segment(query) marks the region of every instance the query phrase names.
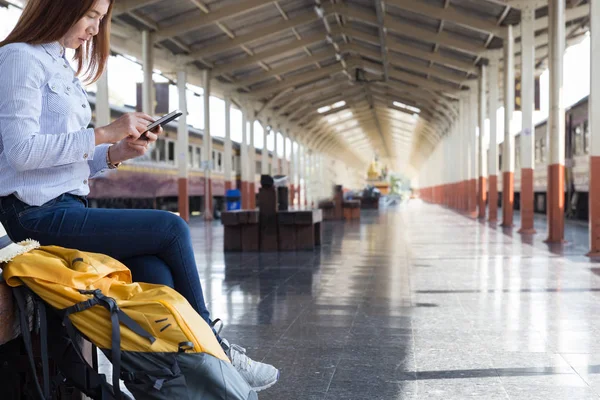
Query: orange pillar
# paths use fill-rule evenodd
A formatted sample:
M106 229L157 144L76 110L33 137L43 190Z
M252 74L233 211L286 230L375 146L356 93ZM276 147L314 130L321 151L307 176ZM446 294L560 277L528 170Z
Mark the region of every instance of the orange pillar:
M493 223L497 222L498 218L498 199L497 180L497 176L492 174L489 178L489 213L488 220Z
M520 196L521 222L521 227L518 233L528 234L532 234L536 232L534 228L534 169L524 168L521 171L521 192Z
M503 198L502 202L503 214L503 219L502 226L507 228L513 226L513 222L514 194L514 172L503 172L503 192L502 194Z
M478 217L484 219L485 219L486 215L486 211L487 189L487 185L486 178L482 175L479 179L479 212Z
M590 156L590 169L589 192L589 218L590 240L590 250L587 256L594 257L600 257L600 156ZM594 136L592 143L596 141Z
M546 241L550 243L560 243L564 241L564 174L565 172L564 165L560 164L553 164L548 167L548 179L547 202L548 237Z
M187 222L189 222L189 199L188 182L188 178L178 178L178 208L180 216Z

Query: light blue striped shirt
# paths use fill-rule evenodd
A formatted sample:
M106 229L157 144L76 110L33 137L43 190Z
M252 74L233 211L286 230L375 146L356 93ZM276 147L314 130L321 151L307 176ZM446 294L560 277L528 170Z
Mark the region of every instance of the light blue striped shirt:
M91 120L91 111L87 95L73 69L65 57L63 47L57 42L48 44L32 45L21 43L10 44L0 48L0 197L14 194L22 201L30 205L39 206L64 193L69 193L83 196L89 193L88 179L107 170L106 157L108 145L95 146L94 130L88 127Z

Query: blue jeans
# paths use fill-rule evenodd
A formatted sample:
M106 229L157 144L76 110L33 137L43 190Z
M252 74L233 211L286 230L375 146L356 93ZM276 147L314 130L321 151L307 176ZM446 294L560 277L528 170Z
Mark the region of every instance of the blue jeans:
M16 242L30 238L38 241L43 245L54 245L89 252L101 253L113 257L131 269L134 281L166 285L173 288L186 298L195 310L210 324L210 314L206 307L193 252L189 228L183 219L169 212L156 210L137 210L101 209L88 208L87 198L68 194L64 194L40 206L30 206L22 202L13 195L0 198L0 221L4 226L10 238Z

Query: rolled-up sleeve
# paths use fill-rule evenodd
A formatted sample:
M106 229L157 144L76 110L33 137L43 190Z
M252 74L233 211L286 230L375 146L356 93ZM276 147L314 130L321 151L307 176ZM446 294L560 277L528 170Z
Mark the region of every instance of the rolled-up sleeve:
M95 137L93 128L74 132L42 132L52 134L40 134L40 118L42 111L42 86L45 80L44 69L39 59L24 50L15 49L5 52L0 60L0 66L3 72L0 76L0 137L8 164L17 171L25 171L63 165L83 161L88 158L88 154L93 154L96 160Z

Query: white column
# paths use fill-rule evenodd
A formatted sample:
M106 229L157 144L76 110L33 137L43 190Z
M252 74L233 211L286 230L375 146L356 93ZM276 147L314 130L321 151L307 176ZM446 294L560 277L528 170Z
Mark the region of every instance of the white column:
M487 178L487 152L488 146L487 133L485 127L485 123L487 115L487 99L486 95L487 85L487 66L482 65L480 69L479 88L479 123L478 121L479 129L479 176L483 178Z
M231 102L229 98L225 98L225 132L224 171L224 176L226 184L231 184L232 180L232 152L231 129Z
M478 118L478 94L477 85L473 84L470 91L470 119L469 134L471 153L471 166L470 170L471 180L477 180L479 175L478 172L478 140L477 136ZM476 196L474 192L471 194Z
M297 169L296 162L297 159L294 152L294 143L293 136L290 135L290 165L289 176L290 186L294 185L293 186L295 192L297 189L296 173ZM292 199L292 203L289 205L295 205L296 197L294 192L294 196Z
M99 80L97 82L96 105L95 114L96 112L96 119L95 123L96 127L105 126L111 123L110 114L109 94L108 79L108 68L105 69Z
M181 67L177 73L177 84L179 100L179 109L182 113L181 117L178 120L177 143L177 159L179 170L179 178L188 178L188 154L189 134L187 120L187 101L186 94L187 72L185 67Z
M497 116L499 92L498 88L499 76L499 64L497 55L490 56L489 75L488 83L489 95L489 111L490 129L489 150L490 148L488 163L490 176L497 176L499 167L498 162L497 129Z
M267 145L267 136L269 132L270 131L266 128L268 127L263 127L263 140L262 144L263 149L261 153L261 174L264 174L262 175L268 174L269 150L268 152Z
M565 48L565 16L564 18L565 5L561 2L557 0L549 0L549 26L550 32L549 39L550 53L549 51L550 65L549 71L550 75L550 90L549 95L550 99L549 122L549 165L558 164L565 166L565 112L563 82L563 60Z
M288 161L287 154L287 136L283 130L282 132L283 148L282 163L281 174L287 176L289 168L288 169L288 164L287 159Z
M534 101L535 59L534 27L535 9L531 6L524 6L521 11L521 86L522 134L520 138L521 169L534 169L535 133L534 135L533 116Z
M204 216L204 218L211 220L213 219L211 206L212 202L211 174L212 166L212 139L210 129L210 92L211 94L210 79L211 79L209 70L203 70L204 98L203 96L204 104L204 133L203 137L204 153L204 158L207 162L207 166L204 172L205 176Z
M177 144L177 153L176 160L178 164L178 208L180 215L185 221L189 221L190 210L189 210L188 157L188 140L189 136L187 120L187 102L186 93L187 73L185 65L181 65L178 70L177 75L177 83L179 98L179 108L182 114L178 121Z
M514 85L515 81L514 64L514 42L513 27L509 25L507 28L507 38L505 39L504 50L504 134L502 168L503 172L507 172L514 173L515 160L514 159L514 138L510 132L513 117L514 105Z
M256 177L256 151L254 143L254 121L251 121L249 128L249 135L248 156L249 170L248 181L251 183L255 183ZM251 196L255 195L251 192Z
M272 169L273 175L276 175L280 173L279 169L279 165L278 144L278 132L274 130L273 132L274 138L274 147L272 161L272 165L273 165Z
M155 109L154 105L155 99L155 93L153 79L153 39L154 35L146 30L142 32L142 55L143 73L144 79L142 85L142 111L147 114L153 116Z
M242 136L240 146L240 167L241 181L246 183L249 179L249 173L247 139L247 119L248 111L243 109L242 114ZM244 196L244 194L241 195Z

